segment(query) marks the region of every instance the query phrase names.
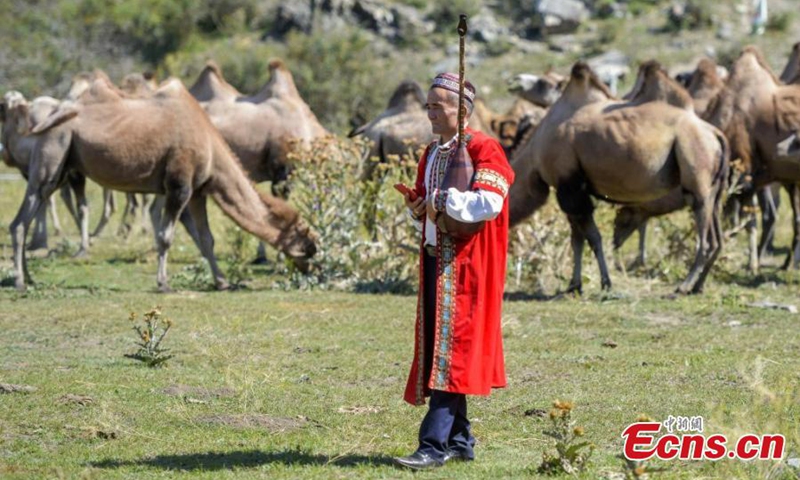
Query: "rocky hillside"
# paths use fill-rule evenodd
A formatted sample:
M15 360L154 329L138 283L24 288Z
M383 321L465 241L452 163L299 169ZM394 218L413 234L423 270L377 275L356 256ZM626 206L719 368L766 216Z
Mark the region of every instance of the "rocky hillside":
M174 74L190 84L209 58L220 64L229 80L243 91L253 91L265 81L267 60L276 56L285 58L296 77L299 89L328 128L344 133L353 119L366 118L381 110L394 87L406 77L423 83L437 71L456 69L457 36L455 30L458 13L465 12L471 17L468 43L468 73L493 108L502 109L511 101L505 82L516 73L539 72L551 66L564 73L575 60L600 57L620 68L635 68L637 61L656 58L678 70L702 55L712 55L724 62L749 42L762 46L775 69L781 68L793 43L800 40L800 17L795 0L769 0L769 22L763 35L750 37L752 0L495 0L491 1L295 0L9 0L5 14L11 19L0 32L0 85L4 90L17 89L28 95L64 95L74 74L95 68L105 69L115 80L135 70L152 70L161 78ZM622 78L620 88L625 88L628 78Z

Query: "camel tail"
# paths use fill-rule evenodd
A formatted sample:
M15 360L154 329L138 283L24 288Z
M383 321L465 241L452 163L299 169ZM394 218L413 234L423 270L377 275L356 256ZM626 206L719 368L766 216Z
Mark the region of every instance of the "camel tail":
M31 130L31 134L39 134L64 123L70 120L78 115L78 111L74 106L70 105L65 106L63 105L41 122L34 126L35 127Z
M513 227L524 220L531 215L545 204L549 196L550 190L548 185L535 170L527 179L521 179L513 184L509 192L510 226Z
M722 197L727 191L730 179L730 161L731 153L729 144L726 137L722 132L715 128L714 132L719 142L721 148L720 155L720 163L719 168L715 175L714 182L717 186L717 189L715 201L715 210L717 211L722 202Z

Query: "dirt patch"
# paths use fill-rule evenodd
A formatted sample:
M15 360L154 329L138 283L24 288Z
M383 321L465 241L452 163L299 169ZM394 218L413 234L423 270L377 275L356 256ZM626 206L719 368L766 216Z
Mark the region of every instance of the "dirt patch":
M343 406L338 409L338 413L349 414L361 415L366 414L373 414L381 412L381 408L376 406Z
M162 390L162 393L171 396L183 397L184 398L188 397L205 401L213 399L232 397L235 393L233 389L227 388L223 388L211 389L203 387L195 387L183 385L172 385Z
M94 402L93 398L83 395L70 394L66 394L58 399L58 403L63 404L74 404L82 406L87 406Z
M36 391L37 389L36 387L25 385L16 385L12 384L0 383L0 394L19 393L31 393Z
M216 425L222 425L237 428L250 428L263 429L273 433L281 433L294 430L301 428L308 423L307 419L301 417L295 418L275 417L267 415L259 414L229 415L218 414L198 417L197 421L201 423Z

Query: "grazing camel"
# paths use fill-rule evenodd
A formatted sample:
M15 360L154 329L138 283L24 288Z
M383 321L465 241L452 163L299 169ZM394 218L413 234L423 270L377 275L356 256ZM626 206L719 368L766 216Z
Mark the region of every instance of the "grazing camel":
M312 141L332 135L322 125L298 92L291 73L282 60L274 59L269 62L270 80L253 96L244 95L226 81L219 67L210 61L189 90L205 110L212 122L238 158L249 178L257 183L271 181L273 194L284 198L288 197L289 191L285 183L293 167L289 154L294 147L306 148ZM254 263L266 263L266 254L263 242L259 244L257 257Z
M28 135L30 130L58 108L60 101L51 97L38 97L28 103L22 94L16 91L8 91L0 104L0 120L4 124L0 133L0 140L5 147L3 154L5 163L20 170L21 174L27 181L29 174L31 152L35 146L36 138ZM46 206L36 213L36 224L33 237L28 248L34 250L47 247ZM70 186L65 184L64 189L70 201L67 206L75 218L80 229L83 218L88 217L88 210L83 210L76 212L71 202ZM56 233L60 232L61 228L55 208L55 198L51 196L47 200ZM81 248L77 255L81 256L85 254L89 244L88 235L84 235L82 230Z
M371 142L371 147L366 153L362 160L361 179L366 180L372 179L377 163L387 163L390 156L396 156L403 157L433 141L434 137L430 128L425 107L426 97L418 82L407 80L400 83L392 95L385 110L370 122L352 130L348 135L350 137L363 136Z
M224 289L228 285L217 265L213 250L214 241L209 227L206 209L206 197L211 196L224 212L244 229L284 251L302 269L308 269L308 260L316 251L314 236L295 210L282 200L259 194L247 177L231 151L196 101L178 80L168 80L151 97L130 99L108 82L98 77L76 103L63 105L46 120L35 127L31 133L40 135L33 153L27 192L19 212L10 225L14 255L16 288L23 290L30 277L27 269L24 240L31 220L41 203L61 183L67 169L73 169L105 187L132 193L165 194L165 211L158 231L158 264L157 283L160 291L170 291L167 279L167 252L173 240L176 220L187 206L200 234L200 247L211 268L217 288Z
M718 205L725 188L728 167L727 142L720 131L699 119L694 113L662 102L624 102L616 100L587 64L579 61L572 70L569 82L560 98L551 108L527 144L514 155L512 165L518 177L510 192L511 225L516 224L541 206L547 198L548 186L555 187L559 206L566 214L571 226L571 240L574 257L574 268L568 291L582 291L581 263L584 244L587 239L599 263L602 289L610 288L611 283L603 252L601 236L594 221L592 197L619 203L639 203L659 199L680 185L693 210L697 227L697 247L695 259L688 275L678 288L678 293L696 293L701 291L707 275L722 247Z

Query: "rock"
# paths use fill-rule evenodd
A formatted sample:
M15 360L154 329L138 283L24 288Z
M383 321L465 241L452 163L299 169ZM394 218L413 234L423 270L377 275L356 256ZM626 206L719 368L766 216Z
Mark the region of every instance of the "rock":
M311 1L305 0L306 1L283 2L277 9L275 16L275 28L271 33L279 37L282 37L292 30L299 30L305 33L310 33L313 25L313 10Z
M534 7L534 15L533 24L535 28L538 28L540 34L545 35L567 33L575 32L580 25L589 18L589 12L585 5L579 1L575 0L536 0Z
M500 24L492 12L488 8L483 7L478 14L474 16L470 19L469 29L469 35L476 40L485 43L491 43L496 41L500 38L509 36L510 33L508 29Z
M717 38L723 40L730 40L734 37L733 26L730 22L722 22L717 30L716 35Z
M620 51L616 50L612 50L603 54L587 60L587 63L603 82L608 85L612 93L616 95L618 82L626 77L631 72L629 67L630 59Z

